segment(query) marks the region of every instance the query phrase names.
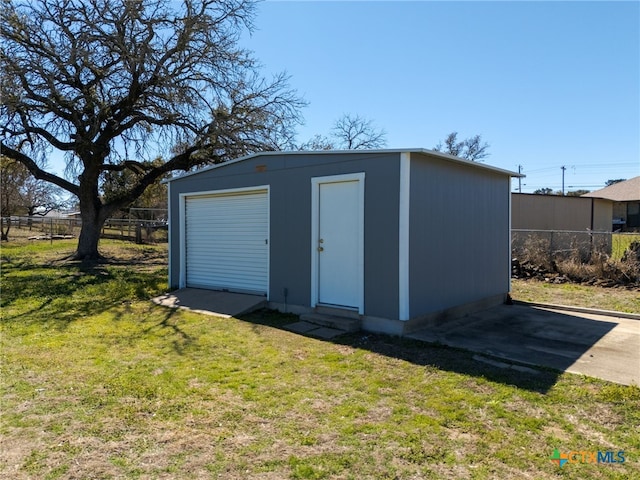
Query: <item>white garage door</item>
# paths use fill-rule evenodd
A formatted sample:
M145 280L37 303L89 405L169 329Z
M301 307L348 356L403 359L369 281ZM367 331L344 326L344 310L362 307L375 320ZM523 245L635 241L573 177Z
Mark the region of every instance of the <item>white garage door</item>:
M267 294L268 288L269 215L268 210L268 194L265 190L226 194L219 194L199 196L188 196L185 200L185 211L186 283L188 287L219 289L243 292Z

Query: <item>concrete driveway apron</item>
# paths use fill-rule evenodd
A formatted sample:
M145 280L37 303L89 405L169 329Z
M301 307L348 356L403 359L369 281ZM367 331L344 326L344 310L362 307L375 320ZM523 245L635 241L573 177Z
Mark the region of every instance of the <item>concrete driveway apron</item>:
M579 311L519 303L515 305L503 305L436 326L423 329L407 336L412 338L439 343L505 359L514 362L555 368L559 370L591 376L626 385L640 385L640 315L617 316L614 312Z

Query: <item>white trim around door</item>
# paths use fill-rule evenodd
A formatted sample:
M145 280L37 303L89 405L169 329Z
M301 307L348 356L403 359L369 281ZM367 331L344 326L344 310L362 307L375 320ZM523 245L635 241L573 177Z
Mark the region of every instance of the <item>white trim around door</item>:
M352 310L357 310L359 314L364 314L364 234L365 172L358 173L317 177L312 178L311 245L311 306L325 305ZM357 204L343 210L351 212L349 217L343 217L342 221L356 222L350 229L349 238L341 238L342 249L345 245L349 248L348 258L349 270L336 275L335 271L333 277L347 275L347 292L334 303L331 293L325 294L326 299L321 292L321 285L329 286L329 291L335 285L327 284L327 276L321 278L321 265L324 261L319 257L324 253L326 248L331 249L334 245L325 243L325 239L321 237L321 223L326 224L327 220L332 221L334 216L341 217L343 213L339 210L326 210L333 207L321 204L321 189L326 186L324 195L345 194ZM325 197L325 203L329 203L332 197ZM321 212L328 216L322 220ZM336 291L342 290L336 285Z

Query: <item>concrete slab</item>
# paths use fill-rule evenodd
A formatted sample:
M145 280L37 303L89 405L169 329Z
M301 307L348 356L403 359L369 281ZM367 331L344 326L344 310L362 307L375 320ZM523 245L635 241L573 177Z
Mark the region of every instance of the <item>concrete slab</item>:
M314 312L300 315L300 319L303 321L314 324L348 332L355 332L360 330L361 326L361 322L359 318L358 319L333 315L317 313Z
M329 340L339 336L343 335L348 332L328 327L321 327L307 332L307 335L311 336L325 340Z
M502 362L478 355L473 355L473 360L477 361L494 366L499 368L506 369L510 369L518 371L525 373L534 374L539 374L541 370L538 370L520 365L507 363Z
M318 329L319 327L318 325L302 321L289 324L285 325L283 328L287 330L295 333L304 334L312 330Z
M416 339L439 343L519 363L549 367L564 371L587 375L627 385L631 384L640 385L640 316L623 318L609 314L589 313L583 309L579 312L519 304L510 306L502 305L438 326L423 329L407 336Z
M329 340L341 335L348 333L347 331L328 327L303 321L299 321L291 324L285 325L283 328L289 331L303 335L319 338L325 340Z
M267 302L266 297L262 296L192 288L185 288L156 297L151 300L159 305L171 308L180 308L204 314L226 318L235 317L254 311L266 306Z

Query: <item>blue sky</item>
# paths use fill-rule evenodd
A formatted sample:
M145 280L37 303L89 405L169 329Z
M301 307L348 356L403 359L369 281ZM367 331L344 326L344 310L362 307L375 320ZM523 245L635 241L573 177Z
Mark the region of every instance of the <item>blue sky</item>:
M524 169L523 193L544 187L560 190L562 178L561 166L565 165L565 189L599 189L607 179L640 176L640 2L452 2L386 2L266 1L259 5L253 34L242 41L264 65L264 73L289 72L291 85L310 103L304 110L305 125L299 129L299 143L317 134L328 134L334 121L346 112L369 118L387 133L388 148L420 147L431 148L453 130L463 138L479 134L491 145L486 163L510 170Z

